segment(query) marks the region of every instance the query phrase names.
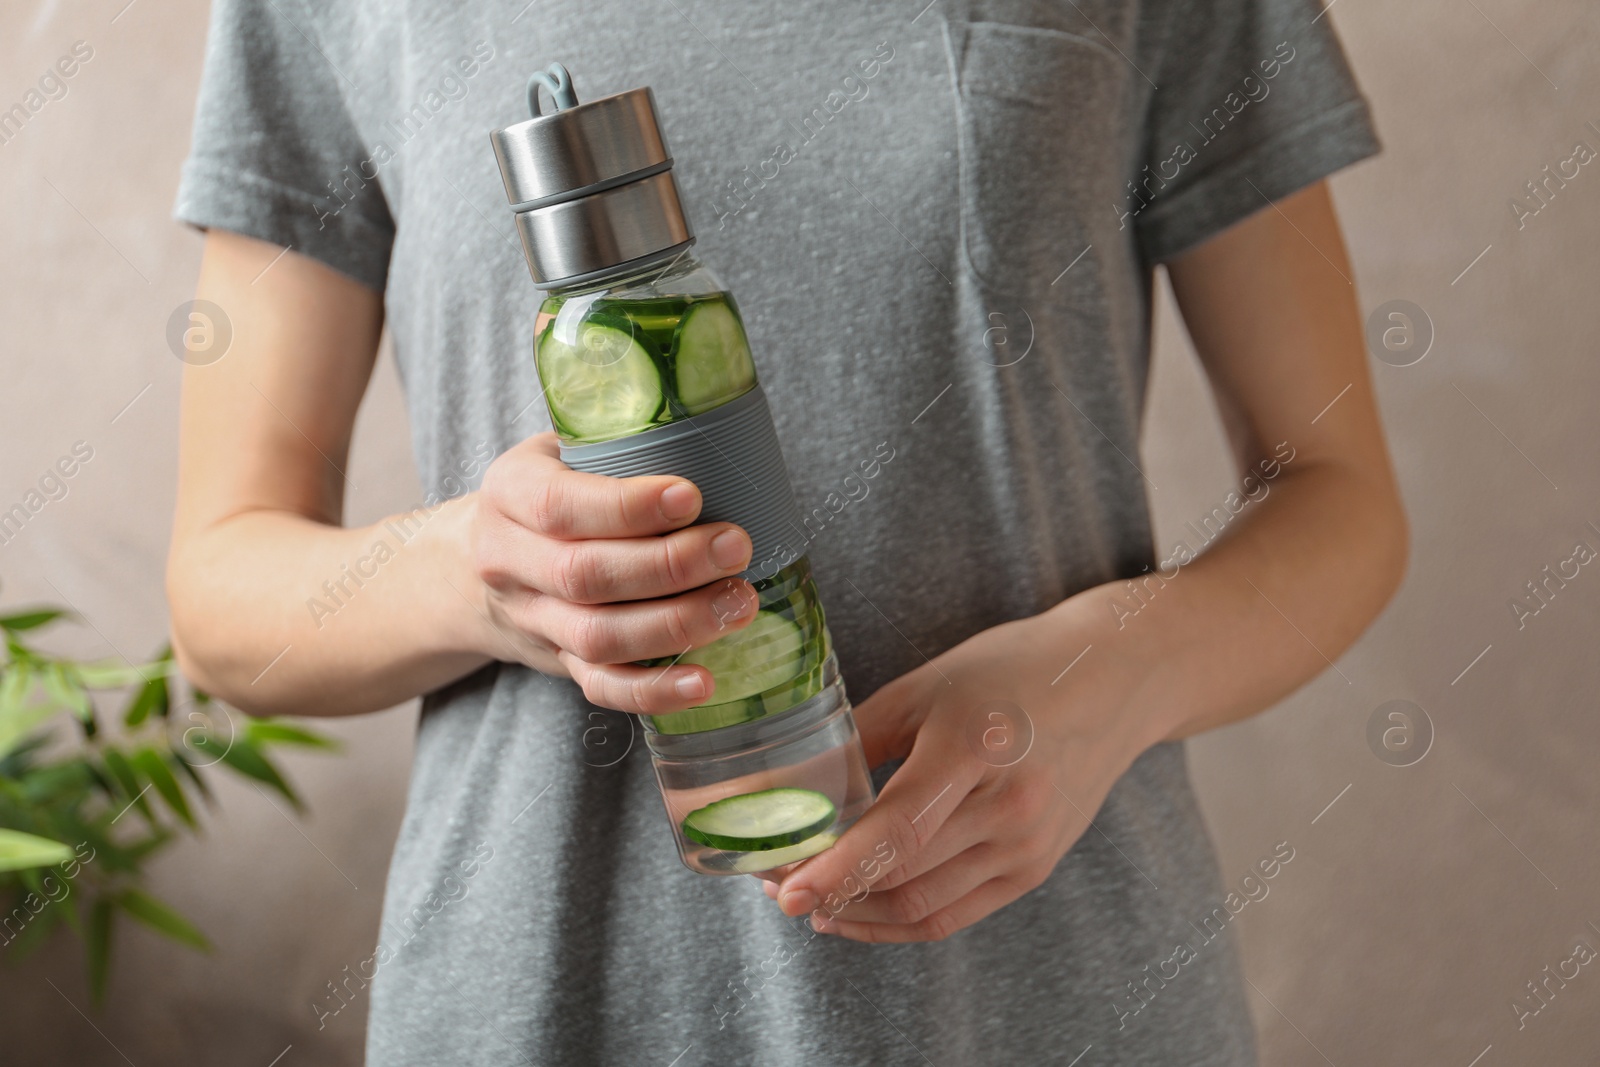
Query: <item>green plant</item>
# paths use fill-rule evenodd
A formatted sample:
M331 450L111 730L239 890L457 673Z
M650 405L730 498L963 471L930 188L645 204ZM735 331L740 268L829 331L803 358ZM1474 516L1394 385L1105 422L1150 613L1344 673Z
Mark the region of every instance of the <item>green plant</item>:
M60 925L68 926L83 943L90 988L97 1004L104 998L114 928L120 916L131 918L184 945L207 952L211 944L198 928L142 887L149 860L181 834L201 835L198 804L213 804L207 774L217 765L277 791L299 810L302 804L269 755L278 745L334 749L335 742L286 721L232 716L224 706L182 682L167 648L151 663L134 666L109 662L81 662L49 655L30 645L32 634L69 615L48 607L0 618L6 648L0 663L0 941L12 963L29 955ZM127 691L118 730L102 729L98 704L112 694ZM79 725L70 742L55 737L50 726L65 712ZM174 693L187 714L174 716Z

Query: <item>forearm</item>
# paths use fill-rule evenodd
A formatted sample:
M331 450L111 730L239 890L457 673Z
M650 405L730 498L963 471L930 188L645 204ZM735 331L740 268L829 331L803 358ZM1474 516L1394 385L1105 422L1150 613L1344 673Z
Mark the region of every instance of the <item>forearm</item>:
M489 459L477 492L358 529L341 528L353 426L375 362L383 320L381 294L311 258L236 234L210 232L198 290L202 301L228 309L231 345L184 370L178 486L168 577L174 649L181 668L196 684L248 712L335 715L382 709L445 685L496 659L573 679L593 703L651 715L681 710L710 697L711 672L693 664L651 668L638 665L708 643L754 616L755 593L736 576L749 566L750 539L724 522L695 523L701 500L693 485L668 476L617 479L575 472L562 463L555 434L537 434ZM480 468L464 459L458 469L470 480Z
M446 684L490 661L492 637L471 560L471 496L360 528L340 528L282 511L250 510L194 532L175 545L168 576L175 652L186 675L203 688L247 712L261 714L340 715L383 709Z
M1307 462L1288 467L1259 502L1249 503L1213 545L1188 564L1169 547L1158 554L1164 565L1134 582L1109 582L1071 598L1052 613L1081 633L1084 620L1090 621L1095 654L1107 656L1121 680L1125 699L1122 713L1142 723L1141 735L1151 742L1178 739L1255 715L1334 664L1382 608L1397 587L1405 566L1407 536L1403 513L1388 473L1370 474L1340 464Z
M868 761L904 760L870 809L828 850L784 875L768 891L789 916L811 913L823 932L867 942L939 941L1045 882L1131 764L1152 745L1245 717L1265 707L1328 665L1311 643L1333 658L1349 645L1392 592L1404 562L1404 524L1386 464L1312 462L1306 455L1231 519L1209 551L1152 579L1141 608L1122 581L1093 587L1040 615L986 629L874 692L855 709ZM1019 738L1007 707L1022 712L1027 734Z

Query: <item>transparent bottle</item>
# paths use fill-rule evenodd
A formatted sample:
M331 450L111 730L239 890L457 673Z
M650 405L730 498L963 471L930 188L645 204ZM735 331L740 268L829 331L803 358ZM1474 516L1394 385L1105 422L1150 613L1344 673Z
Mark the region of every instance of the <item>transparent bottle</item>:
M677 713L643 717L646 739L680 856L690 869L707 874L753 873L797 861L827 849L873 801L872 785L804 547L806 537L736 302L715 276L688 253L694 238L682 211L650 89L639 89L578 105L565 69L557 65L529 81L531 120L494 132L493 141L535 283L546 295L535 322L534 361L564 461L576 469L609 475L676 474L695 482L702 495L700 522L729 521L746 528L755 549L745 577L757 591L758 608L747 624L728 622L729 633L708 645L644 665L697 664L711 672L715 691L702 705ZM540 115L539 88L549 89L557 110Z

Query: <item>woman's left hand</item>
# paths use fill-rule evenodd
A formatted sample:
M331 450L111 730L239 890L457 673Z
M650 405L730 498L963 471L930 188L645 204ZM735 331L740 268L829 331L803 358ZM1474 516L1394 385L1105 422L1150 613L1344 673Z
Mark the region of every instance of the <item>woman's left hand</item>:
M943 940L1038 887L1085 830L1116 780L1162 733L1131 710L1138 679L1131 634L1105 627L1091 595L1069 600L1048 613L986 630L880 689L855 710L870 766L904 758L874 804L830 850L785 872L772 872L765 888L788 916L810 915L817 930L868 943Z

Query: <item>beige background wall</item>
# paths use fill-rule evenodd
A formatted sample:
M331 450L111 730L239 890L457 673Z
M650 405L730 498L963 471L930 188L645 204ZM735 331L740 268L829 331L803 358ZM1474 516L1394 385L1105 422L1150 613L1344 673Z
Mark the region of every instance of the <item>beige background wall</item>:
M1364 312L1397 297L1422 305L1437 331L1431 352L1414 367L1373 366L1414 525L1413 566L1399 598L1351 654L1279 709L1190 746L1209 821L1230 880L1286 839L1297 858L1237 922L1266 1064L1590 1064L1600 1060L1600 976L1587 968L1520 1032L1509 1003L1542 968L1566 958L1579 937L1600 948L1600 862L1593 843L1600 678L1600 571L1587 568L1520 632L1506 602L1581 539L1600 549L1600 367L1593 354L1600 321L1600 167L1586 167L1520 232L1506 201L1581 140L1600 149L1600 11L1585 0L1346 0L1332 13L1378 116L1387 154L1336 180ZM166 217L186 143L206 19L201 0L98 0L0 7L0 107L7 107L79 39L95 54L0 156L0 511L81 439L95 457L0 556L0 603L66 601L93 623L57 643L84 654L146 655L163 640L162 563L172 497L179 364L163 340L167 315L191 294L200 242ZM349 754L290 761L312 815L295 825L252 789L228 788L205 843L177 847L157 867L156 886L213 936L219 951L202 958L132 929L115 960L110 1011L90 1024L75 948L63 940L21 970L0 971L0 1023L9 1063L104 1064L308 1065L357 1063L364 1021L360 1002L318 1030L309 1003L325 981L371 953L384 874L407 779L414 709L332 724ZM1186 338L1164 306L1146 453L1163 545L1225 495L1231 475ZM352 467L354 522L416 502L397 386L387 360L362 415ZM1422 705L1437 734L1425 759L1405 769L1380 763L1364 740L1370 712L1394 697Z

